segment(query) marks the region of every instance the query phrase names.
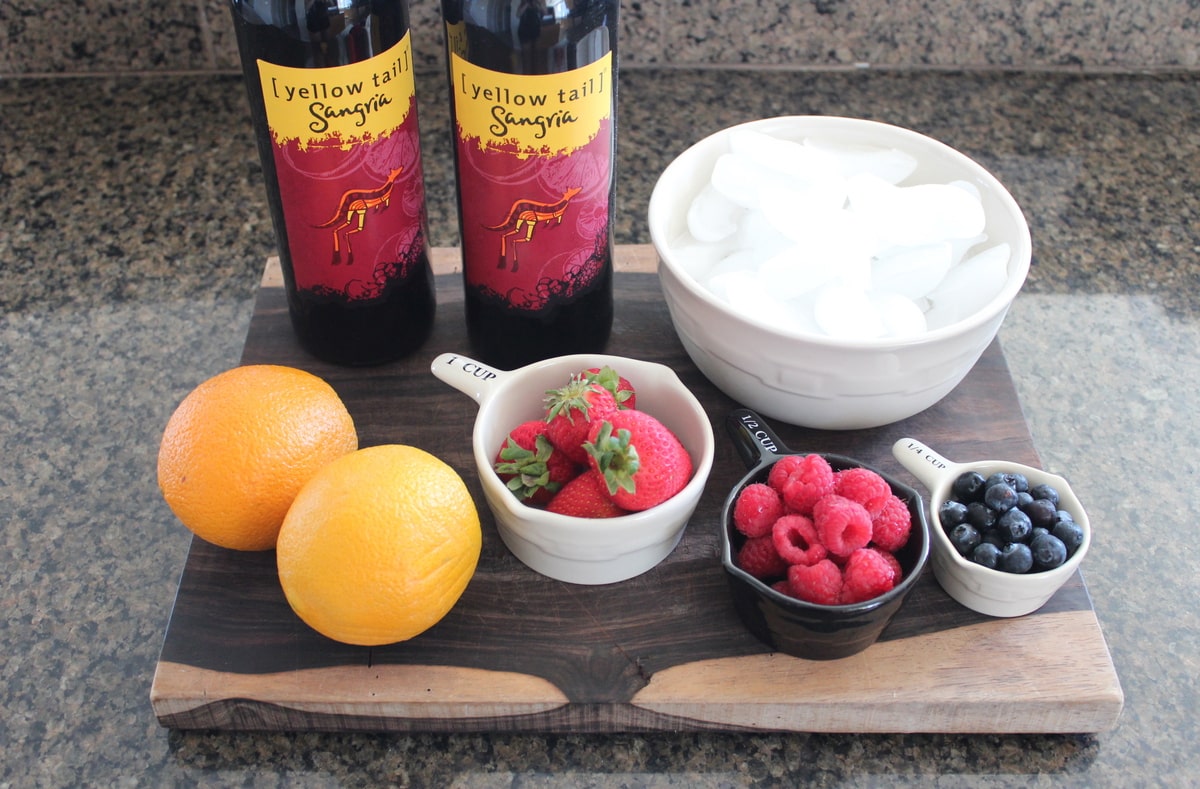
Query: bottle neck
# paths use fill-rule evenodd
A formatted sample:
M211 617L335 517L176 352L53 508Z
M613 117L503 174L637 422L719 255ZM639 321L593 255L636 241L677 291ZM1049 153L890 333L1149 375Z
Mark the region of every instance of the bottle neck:
M571 71L594 62L616 48L619 0L577 0L573 4L562 0L444 0L442 17L448 26L463 25L468 49L466 56L471 62L500 72L534 75Z
M358 62L377 55L392 45L408 31L409 18L406 0L231 0L234 17L238 27L247 26L273 30L275 36L291 43L283 44L293 52L304 51L304 62L291 63L299 67L320 68Z

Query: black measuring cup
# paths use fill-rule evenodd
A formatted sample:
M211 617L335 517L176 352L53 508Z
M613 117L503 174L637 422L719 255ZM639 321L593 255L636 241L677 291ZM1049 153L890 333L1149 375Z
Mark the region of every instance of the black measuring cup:
M749 631L774 650L805 659L826 660L842 658L861 652L875 642L900 608L928 562L930 546L929 523L921 494L888 474L850 457L819 452L835 471L857 467L869 468L879 474L906 505L912 517L912 530L906 545L895 553L903 571L903 578L893 589L870 600L846 605L821 605L800 600L775 589L739 568L734 560L745 538L733 525L733 511L739 493L750 484L767 481L772 465L786 456L811 454L788 449L761 416L748 409L736 409L726 417L726 428L749 472L729 492L722 511L722 561L729 581L736 610Z

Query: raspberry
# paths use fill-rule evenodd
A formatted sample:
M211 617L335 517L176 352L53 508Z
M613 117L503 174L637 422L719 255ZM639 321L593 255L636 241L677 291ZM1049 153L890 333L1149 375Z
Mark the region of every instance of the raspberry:
M776 521L772 530L773 544L780 557L788 564L812 565L826 558L826 548L819 540L813 523L808 517L798 514L784 515Z
M904 501L895 495L891 495L872 519L872 542L878 547L887 552L897 551L906 544L910 534L912 524L910 511Z
M786 578L771 584L771 588L785 595L794 596L791 589L790 583L789 583Z
M808 602L824 605L835 605L840 602L844 586L842 571L831 560L825 559L811 566L801 565L792 565L788 570L788 582L792 595Z
M787 507L793 511L805 515L810 515L814 505L820 498L833 492L834 486L834 472L826 460L818 454L803 455L798 463L789 463L789 472L776 489L780 492ZM784 461L780 459L776 466Z
M736 561L737 565L746 572L760 580L766 580L784 575L788 565L780 556L776 550L770 535L748 539L739 550Z
M878 473L866 468L857 467L843 470L835 474L834 493L861 504L873 516L883 507L887 498L893 495L890 486Z
M770 534L772 526L777 519L785 513L782 500L777 492L766 484L760 483L753 483L744 488L736 500L733 513L734 525L742 533L748 537L759 537Z
M858 549L851 554L844 569L844 581L841 602L845 604L867 601L884 593L895 587L895 572L890 563L877 551L869 549Z
M799 470L804 460L804 455L786 455L775 462L769 471L767 484L781 493L785 480Z
M899 583L903 577L903 569L898 559L891 553L874 546L868 546L868 550L873 550L881 555L893 570L893 579L894 583Z
M848 557L857 549L865 547L869 543L872 533L872 524L870 515L861 504L835 494L829 494L817 501L813 510L813 520L819 540L831 554Z

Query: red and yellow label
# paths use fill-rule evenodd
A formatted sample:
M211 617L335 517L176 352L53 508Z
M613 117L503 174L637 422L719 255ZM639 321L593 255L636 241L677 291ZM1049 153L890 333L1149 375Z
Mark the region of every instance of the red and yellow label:
M585 292L607 263L609 236L609 202L612 185L614 88L611 52L580 69L544 75L516 75L492 71L468 62L450 45L451 94L455 109L463 249L467 285L511 308L538 311L552 302L569 301ZM453 46L452 28L446 33Z
M612 56L610 52L591 64L572 71L542 75L515 75L491 71L472 64L455 54L450 54L454 81L456 117L461 137L475 140L483 148L510 150L518 156L558 156L568 154L579 148L601 131L602 124L612 116Z
M266 118L270 129L291 262L297 287L331 298L353 301L378 297L392 280L405 276L424 249L426 220L410 36L406 34L395 46L375 57L349 65L318 69L293 68L258 61Z
M387 52L367 60L342 66L319 69L301 69L282 66L259 60L258 65L266 112L274 141L277 145L295 143L301 148L334 144L348 147L377 139L401 126L411 111L410 100L416 93L411 60L410 35L404 38Z

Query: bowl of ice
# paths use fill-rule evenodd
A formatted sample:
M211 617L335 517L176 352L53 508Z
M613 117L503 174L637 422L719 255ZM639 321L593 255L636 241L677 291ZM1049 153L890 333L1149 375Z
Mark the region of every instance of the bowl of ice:
M734 400L776 420L819 429L860 429L894 423L933 406L959 384L993 340L1028 272L1032 253L1029 227L1016 201L993 175L968 156L917 132L874 121L826 116L788 116L755 121L721 130L682 152L661 174L650 197L648 218L651 237L659 258L659 277L675 330L690 357L705 376Z

